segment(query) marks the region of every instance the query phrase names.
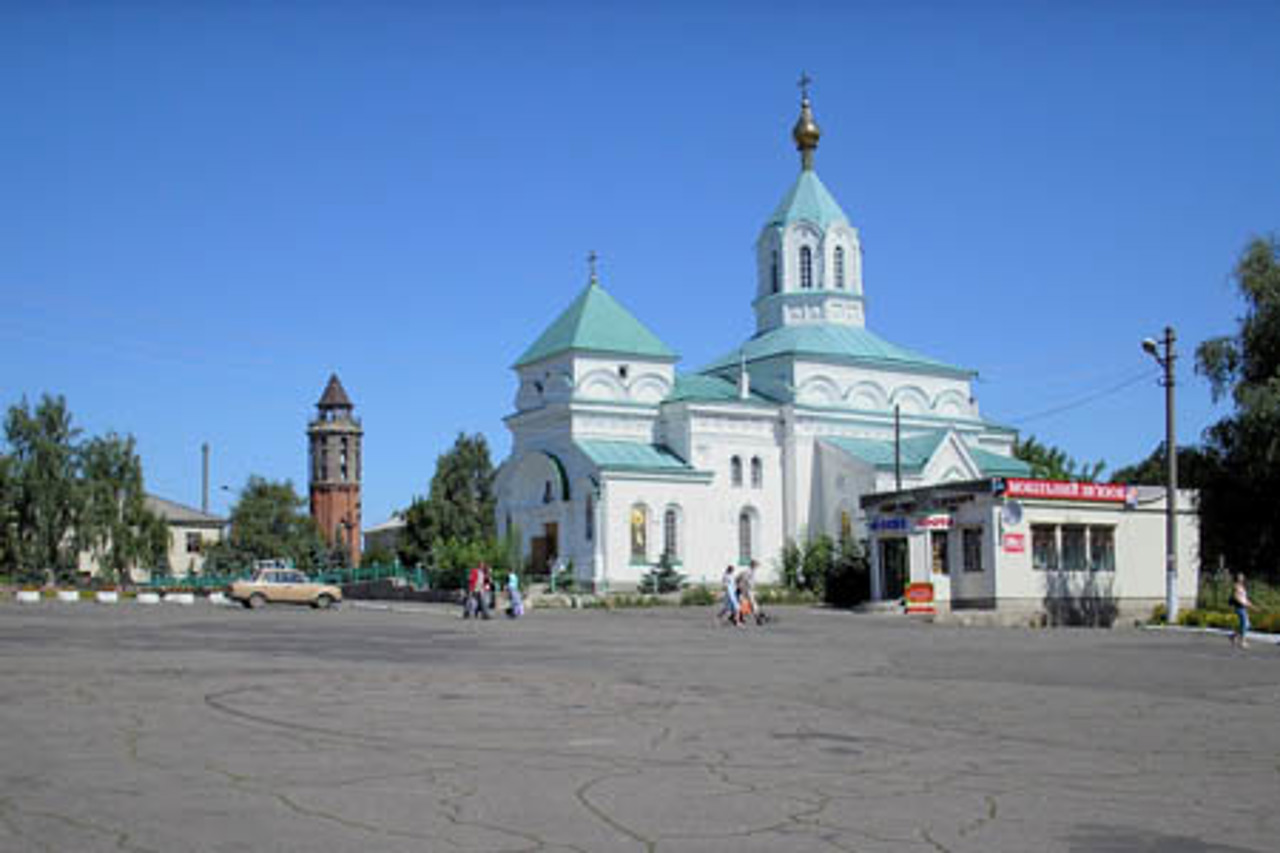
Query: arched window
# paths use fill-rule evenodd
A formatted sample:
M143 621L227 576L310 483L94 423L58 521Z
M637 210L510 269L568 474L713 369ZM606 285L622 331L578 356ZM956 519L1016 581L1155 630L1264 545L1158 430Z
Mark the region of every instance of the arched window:
M834 251L834 269L835 287L842 290L845 286L845 256L843 247L837 246Z
M738 522L739 556L739 563L744 565L750 563L753 558L753 519L750 511L745 509L740 512Z
M778 253L776 249L772 251L771 260L771 292L775 294L779 292L779 276Z
M743 483L743 467L741 458L735 455L731 459L731 485L735 487L741 487Z
M589 542L593 540L595 523L594 514L594 501L592 495L588 494L585 503L585 539Z
M807 246L802 246L799 253L800 273L800 283L802 289L811 289L813 286L813 273L812 250Z
M632 507L630 518L631 562L636 563L642 563L647 562L647 531L648 515L647 508L643 505L637 504Z
M751 463L751 484L753 488L761 488L763 484L763 466L760 458L757 456L752 458Z
M668 507L664 513L663 534L663 553L673 564L679 560L678 542L679 526L679 513L675 507Z
M841 544L846 544L852 540L852 525L851 516L848 510L842 510L840 514L839 529L839 540Z

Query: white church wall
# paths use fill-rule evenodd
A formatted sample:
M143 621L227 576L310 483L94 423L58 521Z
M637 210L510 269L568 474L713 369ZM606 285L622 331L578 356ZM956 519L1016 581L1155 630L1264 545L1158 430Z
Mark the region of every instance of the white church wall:
M967 379L884 369L871 370L862 367L797 360L792 370L792 384L797 390L797 402L812 406L891 412L895 403L901 406L901 414L964 419L979 417L976 404L971 398L970 384Z
M964 452L959 439L954 433L949 433L927 463L922 473L924 483L944 483L976 479L981 476L981 472Z
M842 513L849 513L851 532L856 540L867 537L865 514L860 505L860 497L876 490L876 469L868 463L821 442L815 442L813 489L809 514L810 522L810 535L825 534L837 540L841 534Z
M656 405L670 393L674 382L674 366L671 362L657 361L635 357L577 354L573 360L573 378L575 385L575 398Z

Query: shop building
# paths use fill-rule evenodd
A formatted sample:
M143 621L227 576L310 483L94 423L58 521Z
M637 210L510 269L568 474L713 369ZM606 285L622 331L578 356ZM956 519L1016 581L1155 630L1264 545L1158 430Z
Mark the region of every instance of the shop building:
M943 614L964 610L989 611L1009 621L1042 621L1052 624L1110 624L1114 621L1149 617L1155 605L1164 603L1166 590L1166 497L1165 488L996 477L866 495L861 500L870 535L872 600L886 602L904 599L912 609ZM1181 490L1177 499L1178 559L1177 591L1180 601L1195 601L1199 577L1199 530L1195 491Z

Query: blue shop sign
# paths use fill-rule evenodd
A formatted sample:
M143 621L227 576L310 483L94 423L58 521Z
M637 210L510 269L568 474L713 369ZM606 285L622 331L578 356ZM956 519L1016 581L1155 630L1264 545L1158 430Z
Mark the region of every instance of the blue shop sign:
M909 519L902 517L889 517L873 519L870 524L870 529L875 532L907 532L910 526Z

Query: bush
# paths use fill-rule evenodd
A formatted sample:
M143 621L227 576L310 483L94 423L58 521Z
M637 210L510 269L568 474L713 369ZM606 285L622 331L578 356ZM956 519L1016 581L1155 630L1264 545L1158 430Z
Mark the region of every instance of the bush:
M658 596L639 594L634 595L624 594L615 594L601 599L603 607L607 609L640 608L648 608L672 605L676 603Z
M817 604L820 600L816 593L806 590L774 586L764 586L756 588L756 599L761 606L768 605L810 605Z
M1255 630L1265 633L1273 633L1280 634L1280 611L1272 612L1259 615L1258 618L1251 623L1251 630Z
M779 574L785 589L809 593L818 599L838 607L850 607L870 599L870 567L864 551L854 540L844 540L837 545L829 536L823 535L802 545L789 540L783 548L779 568Z
M698 585L685 588L682 592L680 600L680 606L705 606L717 604L717 596L711 589L704 585Z

